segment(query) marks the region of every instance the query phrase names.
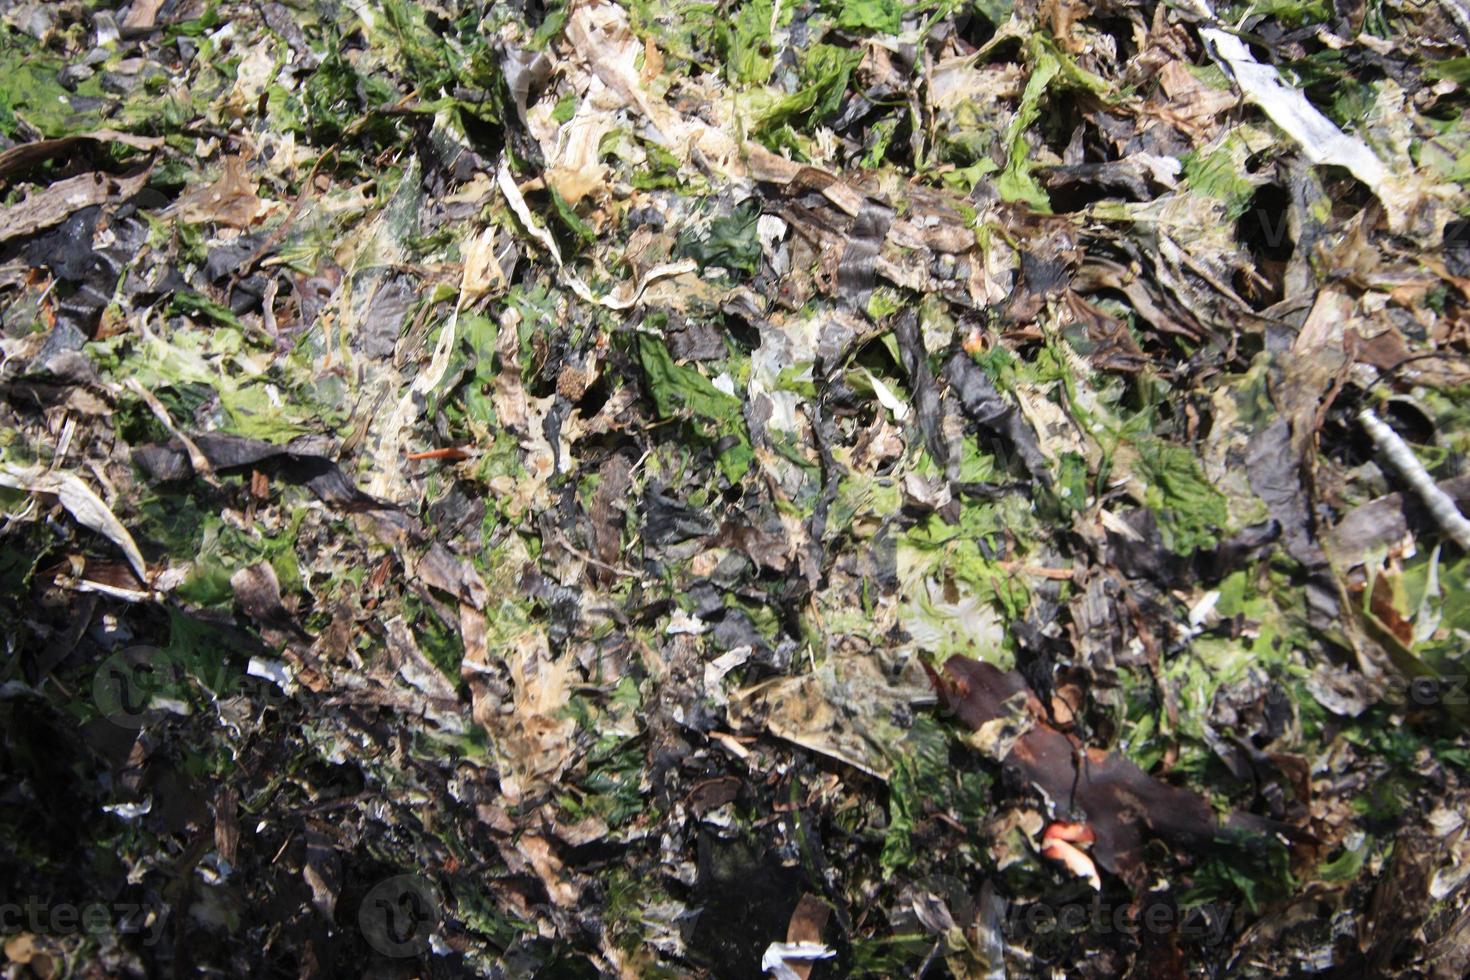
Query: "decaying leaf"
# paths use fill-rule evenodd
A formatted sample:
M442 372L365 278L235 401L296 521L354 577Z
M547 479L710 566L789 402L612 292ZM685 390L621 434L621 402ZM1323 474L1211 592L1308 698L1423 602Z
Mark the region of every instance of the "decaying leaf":
M1145 835L1156 835L1178 846L1195 849L1232 840L1227 831L1263 835L1301 832L1251 814L1235 813L1220 825L1208 803L1198 796L1149 776L1126 758L1082 745L1039 719L1046 717L1043 707L1018 673L1007 674L987 663L956 657L949 660L937 682L942 699L963 723L979 732L1006 713L1006 704L1016 698L1036 721L1025 732L995 748L998 762L1016 766L1058 814L1080 814L1096 840L1093 851L1101 865L1138 887L1149 875L1144 856Z
M15 969L37 975L323 975L391 960L420 975L890 977L1462 976L1470 950L1466 676L1470 427L1470 81L1464 1L1205 3L590 0L564 4L135 3L7 5L0 50L0 626L7 658L0 699L0 879L46 901L5 949ZM46 919L90 894L109 910L94 923Z
M137 192L146 182L148 175L145 171L128 177L114 177L100 172L83 174L53 183L42 189L35 189L21 201L0 210L0 243L58 225L75 212L95 205L125 200Z
M147 583L151 579L148 567L133 537L104 501L77 475L60 471L49 471L37 467L23 468L0 462L0 485L30 492L54 495L67 512L81 525L106 537L117 546L140 581Z

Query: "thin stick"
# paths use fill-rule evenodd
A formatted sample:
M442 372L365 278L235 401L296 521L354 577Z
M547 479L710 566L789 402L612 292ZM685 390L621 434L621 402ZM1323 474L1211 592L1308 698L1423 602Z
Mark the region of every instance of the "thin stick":
M1068 568L1056 568L1030 565L1006 560L999 560L994 563L1002 570L1012 574L1018 574L1055 580L1068 580L1073 578L1075 570Z
M432 450L407 453L406 458L411 461L441 459L455 461L461 461L469 458L470 454L464 449L456 447L447 447Z
M197 475L211 486L219 487L212 466L208 459L198 447L174 422L165 405L135 378L129 378L126 383L127 387L142 399L161 424L184 446L192 467Z
M1359 421L1396 472L1420 497L1432 516L1446 534L1463 550L1470 551L1470 522L1461 514L1452 498L1438 487L1434 480L1401 437L1375 415L1371 408L1364 408L1358 415Z
M286 218L270 232L258 248L233 275L231 279L231 288L242 279L248 276L265 254L281 242L298 216L309 195L311 186L322 163L328 158L336 155L339 144L333 144L315 160Z

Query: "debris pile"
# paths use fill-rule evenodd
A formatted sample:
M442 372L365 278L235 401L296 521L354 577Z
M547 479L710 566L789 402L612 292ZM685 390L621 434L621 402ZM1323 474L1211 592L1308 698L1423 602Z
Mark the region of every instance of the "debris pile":
M16 976L301 975L557 977L1462 976L1470 969L1470 706L1470 524L1470 16L1461 0L1077 3L1073 0L612 0L339 4L135 0L129 4L0 3L0 632L0 909L7 969Z

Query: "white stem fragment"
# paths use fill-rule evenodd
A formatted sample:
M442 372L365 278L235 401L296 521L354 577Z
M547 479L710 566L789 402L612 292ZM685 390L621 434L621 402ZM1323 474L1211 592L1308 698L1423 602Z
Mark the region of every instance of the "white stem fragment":
M873 388L875 396L882 406L890 412L898 422L902 422L906 420L909 414L909 406L895 395L884 382L865 368L861 368L862 372Z
M1358 414L1358 419L1375 444L1402 479L1420 496L1431 515L1446 534L1462 549L1470 551L1470 521L1462 515L1453 499L1436 485L1434 480L1401 437L1375 415L1371 408L1365 408Z
M613 295L598 297L569 269L565 267L558 245L549 231L537 222L507 166L502 162L497 172L497 183L512 211L531 235L547 250L556 266L561 270L570 289L584 301L601 305L615 311L627 310L636 304L649 284L657 278L695 271L698 265L692 260L686 259L660 265L651 269L634 286L630 295L621 297Z
M196 474L211 486L218 486L212 467L207 458L193 441L176 426L166 407L153 393L149 391L135 378L129 378L126 383L127 387L142 399L165 429L182 443L190 459L191 466Z
M558 268L562 267L563 261L559 248L553 236L535 219L517 185L508 167L502 162L497 171L497 183L511 208L526 229L548 252Z

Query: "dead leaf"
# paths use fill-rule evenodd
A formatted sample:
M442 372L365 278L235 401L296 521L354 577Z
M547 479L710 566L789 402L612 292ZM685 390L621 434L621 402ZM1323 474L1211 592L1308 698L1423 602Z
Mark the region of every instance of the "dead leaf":
M33 190L23 201L0 210L0 242L46 229L61 223L74 212L96 205L125 200L142 188L148 177L148 170L126 177L115 177L99 172L83 174L53 183L43 189Z
M0 461L0 485L33 492L53 494L78 523L106 537L118 546L141 581L147 583L150 579L147 565L131 535L102 500L76 475L60 471L47 471L36 467L23 469Z
M0 153L0 179L8 179L41 163L67 154L87 143L116 143L142 150L155 150L164 145L162 137L146 137L109 129L102 129L51 139L44 139L16 145Z
M217 180L206 186L197 188L184 195L177 204L181 219L193 223L213 223L241 229L248 229L278 208L278 205L264 201L257 195L256 184L246 169L247 158L239 154L225 157L223 171Z
M804 892L792 913L787 930L786 941L791 944L821 944L826 926L831 916L831 909L820 897ZM814 964L809 960L788 961L788 968L802 980L808 980Z
M311 890L313 905L330 921L334 916L341 883L341 859L330 836L315 827L308 827L305 834L306 857L302 869L302 875Z
M153 27L156 22L156 17L166 0L133 0L120 26L125 30L141 30Z
M935 675L942 701L968 726L979 733L992 723L1010 716L1012 703L1022 702L1033 720L1028 730L996 744L997 761L1017 767L1058 813L1081 812L1097 839L1092 852L1099 864L1140 888L1150 874L1142 858L1146 831L1183 848L1198 849L1226 841L1211 806L1201 797L1151 777L1123 756L1082 745L1076 738L1051 729L1039 701L1019 673L1006 673L987 663L956 656L947 660L942 677ZM1298 831L1250 814L1236 813L1224 826L1249 833Z

